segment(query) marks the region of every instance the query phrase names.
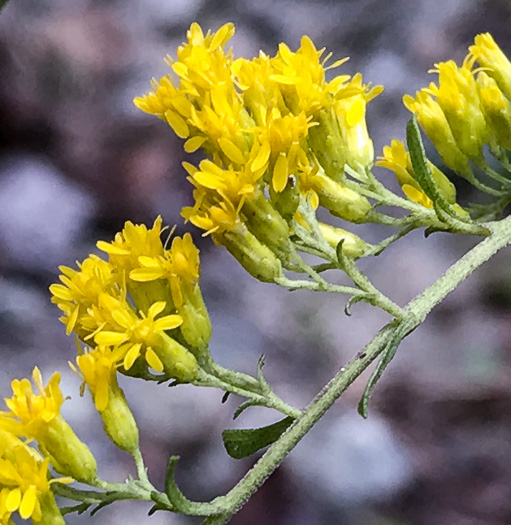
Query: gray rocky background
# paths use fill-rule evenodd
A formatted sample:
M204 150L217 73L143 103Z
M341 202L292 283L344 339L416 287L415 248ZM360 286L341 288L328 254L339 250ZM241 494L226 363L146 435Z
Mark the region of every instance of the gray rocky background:
M131 99L147 90L150 77L167 73L161 57L175 50L192 20L214 29L231 20L238 28L232 44L238 55L253 56L260 48L272 55L281 40L296 48L303 33L338 56L352 56L344 71L362 71L367 80L386 85L386 92L370 105L368 119L378 153L393 138L403 138L407 115L400 98L429 82L427 71L437 60L462 59L476 32L491 31L504 50L511 55L511 2L504 0L283 0L11 0L0 16L0 395L8 395L10 378L28 376L36 363L48 377L55 370L62 371L64 392L72 398L64 406L65 415L98 456L103 478L120 481L133 469L129 457L115 450L103 435L90 399L78 397L79 380L66 368L75 351L49 300L48 285L57 279L59 263L69 265L93 252L96 238L110 239L126 220L151 222L158 213L185 232L179 217L180 207L190 202L190 189L183 177L181 145L166 125L136 110ZM354 410L364 387L364 377L353 386L231 523L235 525L491 525L511 524L511 278L509 252L500 254L455 291L403 345L377 390L368 420L362 420ZM253 281L229 256L193 232L201 248L204 293L214 324L212 351L220 363L254 373L259 355L267 354L266 376L280 395L298 406L304 406L333 374L383 325L387 316L361 304L354 307L352 318L344 317L342 298L303 292L292 293ZM228 490L253 462L228 459L221 444L221 429L234 426L231 420L237 399L221 405L221 392L189 387L171 389L125 380L127 396L138 419L151 479L161 487L168 455L181 454L177 480L192 499L208 499ZM381 288L402 305L429 284L476 241L437 233L427 239L417 232L379 257L360 264ZM194 524L200 521L161 513L147 518L147 504L119 503L93 517L69 517L68 523L148 524ZM235 423L239 427L273 422L274 415L253 408ZM381 227L356 229L373 242L385 233ZM379 169L380 177L394 184L392 174ZM468 197L468 189L457 183L462 197Z

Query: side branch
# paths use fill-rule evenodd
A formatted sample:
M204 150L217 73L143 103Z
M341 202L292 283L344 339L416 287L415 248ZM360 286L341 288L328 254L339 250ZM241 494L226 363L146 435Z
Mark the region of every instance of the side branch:
M230 519L279 465L287 455L343 393L380 354L386 347L401 324L407 323L407 334L421 324L433 308L439 303L468 276L497 252L511 243L511 216L499 222L484 224L492 234L481 242L448 269L444 275L407 305L403 319L399 321L394 321L384 327L366 346L364 350L345 367L341 368L337 374L322 390L305 410L285 432L278 441L274 443L236 486L227 494L213 500L211 510L220 506L224 511L211 516L204 521L202 525L222 525L228 523Z

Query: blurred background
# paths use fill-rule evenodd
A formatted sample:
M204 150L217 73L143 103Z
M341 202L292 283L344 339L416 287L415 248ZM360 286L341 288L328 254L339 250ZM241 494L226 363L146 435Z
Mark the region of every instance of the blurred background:
M66 366L76 353L73 340L65 336L56 308L51 305L48 285L57 280L59 264L72 265L94 251L96 239L110 240L127 219L151 224L158 213L181 233L187 230L179 216L180 207L191 203L191 190L180 164L184 157L180 142L165 123L136 110L132 98L148 90L150 78L168 73L162 57L175 51L193 20L212 30L231 20L237 25L232 44L237 55L253 56L261 49L272 55L282 40L295 50L302 34L308 34L319 47L326 46L336 57L351 56L342 72L363 72L366 81L386 85L385 93L369 106L368 121L378 155L391 138L403 139L408 114L400 102L403 93L412 93L430 81L427 71L437 61L463 58L476 33L490 30L505 52L511 56L511 3L506 0L343 0L11 0L0 15L0 393L9 396L11 378L28 376L36 363L47 377L55 370L62 371L64 393L70 396L63 412L99 459L101 477L120 482L133 470L130 458L107 441L88 395L79 398L79 381ZM233 525L477 525L511 524L511 253L498 255L447 298L417 331L405 341L374 395L368 421L359 417L355 410L367 377L360 378L232 521ZM214 325L212 352L219 363L254 373L259 355L267 354L266 377L277 392L293 405L305 406L329 378L377 332L388 316L363 305L355 305L351 319L343 315L344 299L305 292L292 293L251 279L228 254L191 229L201 249L203 290ZM223 428L266 425L279 416L253 408L234 423L231 418L239 398L221 404L222 392L185 386L171 389L128 379L123 385L140 425L143 449L153 482L161 487L169 454L182 455L176 478L191 499L208 499L227 491L253 462L229 459L220 441ZM436 234L427 239L417 231L380 256L360 263L376 284L402 306L442 274L449 265L475 244L476 239ZM117 503L92 518L69 516L67 523L186 525L201 521L163 513L148 517L145 503ZM387 233L379 226L356 228L370 242ZM379 177L395 187L392 173L378 168ZM457 181L462 200L472 195Z

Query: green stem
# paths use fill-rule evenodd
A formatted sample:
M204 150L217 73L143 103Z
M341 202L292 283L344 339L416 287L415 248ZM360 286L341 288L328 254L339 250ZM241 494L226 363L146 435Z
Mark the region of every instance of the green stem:
M268 389L264 392L257 392L246 387L233 385L233 384L209 373L204 370L199 368L198 373L192 384L199 386L214 387L219 388L227 392L233 393L254 401L256 404L277 410L282 413L295 419L301 414L301 411L287 404L272 391Z
M328 383L312 402L286 431L277 442L275 442L236 486L227 494L216 499L211 502L212 516L203 521L203 525L224 525L237 512L258 488L280 464L296 445L342 394L376 358L382 352L394 332L397 323L393 322L382 329L365 348L361 354L340 370L336 376ZM409 303L405 310L406 322L415 327L421 324L432 309L440 302L468 276L498 251L511 243L511 216L497 223L489 223L485 225L491 234L447 270L445 274L431 286ZM218 509L219 505L224 509L219 514Z
M139 480L145 485L149 488L154 489L151 484L148 477L147 472L142 455L140 449L137 449L131 453L134 460L136 467Z
M325 292L347 294L345 295L361 296L365 294L360 289L353 287L340 285L336 285L326 282L320 283L313 281L295 280L289 279L286 277L281 277L275 282L278 284L292 290L306 289L314 291L320 291Z

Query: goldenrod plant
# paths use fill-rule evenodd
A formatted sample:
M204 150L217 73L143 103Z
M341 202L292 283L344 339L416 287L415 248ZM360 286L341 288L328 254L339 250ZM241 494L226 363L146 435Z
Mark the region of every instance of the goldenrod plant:
M230 254L255 279L291 290L303 289L346 295L345 312L360 300L385 311L391 318L366 347L341 369L306 408L294 408L277 396L263 376L261 359L255 376L224 368L214 361L208 348L213 328L201 291L199 252L189 232L181 237L167 231L160 216L149 226L128 222L114 238L96 243L102 255L91 255L73 268L61 266L60 283L51 285L52 300L61 311L66 332L77 340L78 355L69 364L91 396L111 443L132 455L138 475L121 483L99 479L95 457L59 412L66 396L61 391L57 371L45 385L37 366L32 379L15 379L0 418L0 520L11 525L13 515L45 525L64 523L66 514L94 510L127 498L151 503L149 512L166 511L203 517L205 525L225 525L304 436L363 371L377 361L358 408L366 418L371 392L401 343L456 286L497 252L511 243L511 218L502 218L511 198L511 63L489 33L477 36L461 66L452 61L436 64L431 71L439 79L402 100L412 114L406 132L406 143L393 139L376 160L365 112L384 89L365 82L361 74L340 74L327 81L326 71L338 71L347 59L331 61L331 55L304 36L295 52L282 42L273 57L261 52L255 59L236 58L227 43L236 30L230 22L207 34L194 22L175 58L165 57L170 74L151 82L152 92L134 99L135 107L160 119L181 139L186 153L201 152L198 164L185 162L183 172L191 186L194 204L181 209L182 217ZM224 430L223 439L227 453L238 459L268 449L228 493L208 502L192 501L181 492L173 477L178 457L169 458L165 487L155 487L150 481L139 446L139 428L118 381L119 374L155 384L190 385L219 389L245 398L234 414L235 419L252 406L266 407L285 416L275 424L258 429ZM482 241L448 269L443 276L402 308L381 292L357 266L357 260L378 255L417 228L480 237ZM390 227L389 235L373 245L352 231L352 224L378 223ZM486 196L481 203L459 202L455 191L458 175ZM446 172L427 159L422 142L421 127L450 171ZM387 173L373 174L374 165L394 171L403 195L386 188ZM352 285L336 285L325 277L326 269L342 272L351 279ZM61 506L61 498L77 502L74 506Z

